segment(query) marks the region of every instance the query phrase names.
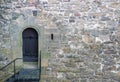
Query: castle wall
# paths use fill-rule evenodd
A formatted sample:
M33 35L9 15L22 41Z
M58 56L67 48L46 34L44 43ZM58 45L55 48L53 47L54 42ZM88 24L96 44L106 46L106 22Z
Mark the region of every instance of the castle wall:
M14 58L19 56L23 53L22 52L21 34L23 30L24 29L28 27L32 27L36 29L39 33L40 35L39 46L42 47L38 50L42 50L42 56L43 60L42 65L45 69L44 73L47 77L47 80L44 76L43 80L54 82L56 80L60 80L68 82L119 82L120 78L120 60L119 62L120 56L120 9L119 11L120 5L120 1L118 0L39 0L38 4L34 2L28 3L29 2L24 3L20 2L19 4L12 2L14 3L12 7L10 7L14 10L9 10L11 14L6 15L2 16L6 19L8 19L13 18L6 23L1 23L0 32L0 54L8 58L8 60L14 59ZM33 11L37 11L37 16L33 16ZM51 40L51 36L52 32L54 35L54 40Z

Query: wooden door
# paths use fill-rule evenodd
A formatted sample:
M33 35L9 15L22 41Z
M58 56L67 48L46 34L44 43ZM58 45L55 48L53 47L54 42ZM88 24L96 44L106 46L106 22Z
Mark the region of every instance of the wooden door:
M28 28L24 30L23 33L22 37L23 39L23 61L26 62L37 62L38 60L38 34L35 29L31 28Z

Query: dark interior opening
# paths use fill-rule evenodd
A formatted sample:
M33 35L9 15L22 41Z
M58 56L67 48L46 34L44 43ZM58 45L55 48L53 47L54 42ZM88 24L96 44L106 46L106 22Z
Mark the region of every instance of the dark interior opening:
M55 39L54 38L54 35L52 33L51 35L51 40Z

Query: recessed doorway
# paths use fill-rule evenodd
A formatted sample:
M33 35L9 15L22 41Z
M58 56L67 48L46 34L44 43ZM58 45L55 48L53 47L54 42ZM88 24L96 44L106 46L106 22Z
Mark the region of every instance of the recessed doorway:
M24 30L22 34L23 46L22 50L23 48L23 62L38 62L38 34L36 30L32 28L28 28Z

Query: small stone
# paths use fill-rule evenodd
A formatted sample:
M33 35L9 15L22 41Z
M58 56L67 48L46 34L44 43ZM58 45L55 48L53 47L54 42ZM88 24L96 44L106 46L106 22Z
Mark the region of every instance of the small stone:
M113 8L120 8L120 3L114 3L116 2L112 3L109 5L109 6Z
M87 82L87 79L83 79L85 78L81 79L81 81L79 82Z
M114 50L105 50L104 53L107 54L116 54L116 51Z
M76 76L72 73L67 73L66 76L66 78L70 80L70 79L74 79L75 77Z
M57 78L62 79L64 78L63 73L57 73Z
M74 23L75 21L75 19L74 18L70 18L69 21L70 23Z
M102 17L101 20L104 21L109 21L111 19L108 17Z
M120 70L117 74L118 81L120 81Z
M72 62L69 62L64 64L66 65L64 66L69 67L76 67L76 64Z

